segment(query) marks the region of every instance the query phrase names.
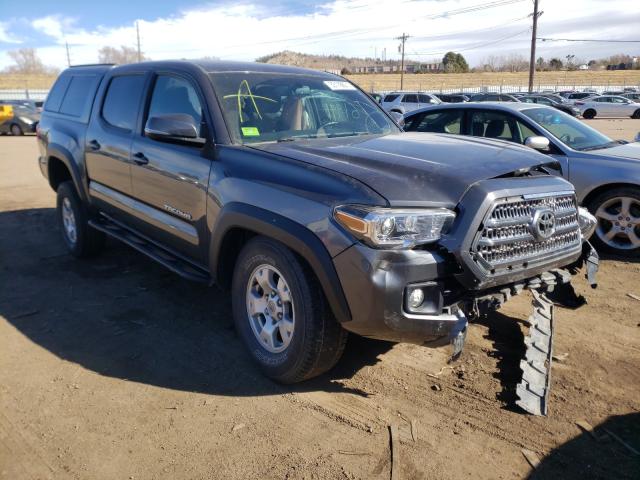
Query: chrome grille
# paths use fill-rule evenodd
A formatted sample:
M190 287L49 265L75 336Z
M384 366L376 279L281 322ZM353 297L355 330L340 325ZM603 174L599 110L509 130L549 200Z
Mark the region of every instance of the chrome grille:
M560 194L550 194L545 196L506 198L496 200L488 212L479 233L472 244L471 255L486 273L495 274L502 270L507 270L516 265L525 266L529 262L553 258L574 252L581 247L581 236L578 221L577 198L571 193L564 192ZM534 216L538 210L543 211L552 211L555 217L555 231L547 238L538 238L534 224Z

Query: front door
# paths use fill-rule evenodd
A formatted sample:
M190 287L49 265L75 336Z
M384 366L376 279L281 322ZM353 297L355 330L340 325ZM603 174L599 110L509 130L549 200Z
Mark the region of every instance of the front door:
M208 241L206 223L206 199L211 160L205 156L203 145L196 143L188 144L155 140L145 136L143 129L136 133L132 147L132 180L134 197L144 205L140 222L137 228L191 259L200 262L206 259ZM155 77L146 114L143 119L142 126L153 116L172 114L186 114L192 117L199 128L199 135L204 136L206 130L202 96L195 84L188 78L172 73L159 73Z

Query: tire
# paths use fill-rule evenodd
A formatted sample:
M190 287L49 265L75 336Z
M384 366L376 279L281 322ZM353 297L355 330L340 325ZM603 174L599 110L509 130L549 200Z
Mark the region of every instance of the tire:
M79 198L75 188L71 181L65 181L58 186L57 193L57 217L64 241L70 253L76 257L83 258L94 256L104 248L105 240L105 234L91 227L88 223L88 217L86 209Z
M12 124L10 127L10 131L13 136L22 136L25 134L19 124Z
M335 319L313 272L290 250L279 242L260 236L250 240L241 251L234 269L232 287L233 316L236 329L252 357L266 376L280 383L289 384L306 380L326 372L338 362L345 348L347 333ZM273 332L270 336L266 331L267 324ZM263 289L258 279L265 285L272 285ZM289 333L286 325L291 325ZM271 290L275 296L266 291Z
M596 111L592 109L587 109L582 115L584 119L593 119L596 115Z
M590 239L598 251L608 252L627 257L640 257L640 188L628 187L621 187L609 190L598 195L589 203L588 208L596 217L598 224L595 232Z
M634 119L640 119L640 109L638 109L632 114L631 118Z

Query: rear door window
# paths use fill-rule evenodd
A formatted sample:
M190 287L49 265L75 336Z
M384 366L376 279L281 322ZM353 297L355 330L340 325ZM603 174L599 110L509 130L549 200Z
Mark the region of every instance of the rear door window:
M123 75L113 77L109 85L102 108L102 117L109 125L127 130L133 130L135 125L145 81L145 76L141 74Z
M404 95L402 102L407 103L419 103L418 100L418 96L414 94L407 94L409 95Z

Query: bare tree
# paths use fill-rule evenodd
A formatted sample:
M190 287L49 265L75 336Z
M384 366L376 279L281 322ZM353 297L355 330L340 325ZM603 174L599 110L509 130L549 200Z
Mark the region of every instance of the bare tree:
M138 62L138 54L136 49L122 45L119 49L108 46L104 46L98 52L99 63L127 64ZM141 54L141 60L148 60L148 58Z
M35 49L33 48L25 48L8 52L9 57L14 61L15 65L7 67L6 71L11 73L30 74L53 74L57 73L57 69L45 65L39 57Z

